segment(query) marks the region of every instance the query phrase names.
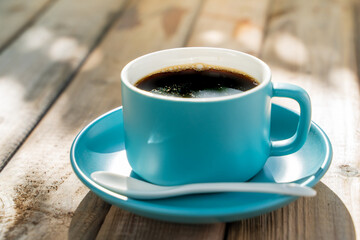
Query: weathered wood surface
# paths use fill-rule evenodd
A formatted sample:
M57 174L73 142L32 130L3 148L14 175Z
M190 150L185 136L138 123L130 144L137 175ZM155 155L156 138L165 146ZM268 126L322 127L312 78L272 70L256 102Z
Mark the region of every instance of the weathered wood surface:
M31 239L65 239L71 236L75 238L84 237L81 233L77 234L76 229L86 229L90 226L98 226L99 221L88 220L85 213L81 222L72 224L72 216L77 217L77 209L82 199L88 197L86 187L77 179L72 170L69 161L69 152L71 143L76 135L86 124L99 115L121 104L119 72L124 65L132 59L148 52L171 47L183 46L198 10L194 1L190 0L178 2L174 0L162 5L160 0L151 1L129 2L122 16L113 24L111 29L103 41L93 52L70 85L57 101L0 174L1 201L3 205L0 223L3 238L18 238L22 236ZM94 211L94 201L100 200L92 194L83 206L89 206L87 211ZM100 218L107 211L107 207L100 207L103 211L93 213Z
M9 44L29 26L36 19L55 1L47 0L34 0L30 1L16 0L4 0L0 2L0 52Z
M101 37L104 31L121 8L123 0L112 0L100 1L96 0L82 1L61 0L56 2L43 15L0 54L0 144L0 171L16 150L69 81L75 71ZM96 8L96 14L93 13Z
M101 229L98 234L96 239L100 240L105 239L155 239L159 240L176 239L205 239L212 240L223 239L225 231L225 224L221 223L215 224L201 224L197 225L191 224L177 224L149 219L136 215L115 207L112 207L107 216Z
M116 11L123 10L101 42L87 40L87 52L98 43L65 91L54 101L78 67L74 67L56 79L64 84L51 89L52 96L38 102L34 100L37 115L28 126L37 126L0 174L0 238L10 239L207 239L355 239L360 233L360 184L359 127L360 105L358 65L359 55L359 3L348 0L339 1L323 0L313 2L276 0L246 1L187 0L181 1L140 0L127 2L126 6L116 5ZM89 122L99 115L121 104L119 73L124 65L133 58L152 51L179 46L214 46L232 48L259 56L269 64L273 71L273 81L292 82L305 88L312 98L313 118L328 134L334 146L333 163L328 173L316 187L318 194L315 198L301 198L288 206L258 217L237 222L202 225L175 224L144 218L107 204L93 194L77 179L70 166L68 156L71 143L76 134ZM49 21L59 15L47 13L57 8L58 1L41 16L34 26L47 16ZM20 45L21 36L0 55L0 71L2 55ZM74 52L78 66L87 55ZM43 61L40 54L27 56L27 63L33 57L35 62ZM18 93L19 89L4 91L0 80L0 90L9 95ZM36 99L43 99L45 94L40 91L32 93ZM55 101L50 110L37 106ZM19 117L31 116L26 107ZM52 63L45 63L42 72L52 67ZM33 86L35 79L29 78L26 86ZM296 108L293 103L281 100L283 104ZM99 29L91 36L104 35ZM20 56L13 50L7 56ZM14 76L20 76L13 66ZM29 91L20 89L22 96ZM42 121L38 123L41 114L45 114ZM34 71L29 64L29 68L28 72ZM109 22L98 25L105 26Z
M308 91L312 99L313 109L313 118L329 135L334 146L334 163L323 181L329 183L328 187L322 184L316 188L319 192L317 197L313 199L306 199L302 198L286 207L265 215L252 219L229 224L227 235L230 239L355 239L355 224L360 229L359 204L359 171L360 156L355 149L360 149L360 142L358 129L360 103L355 54L350 50L355 48L354 41L353 22L356 15L352 10L353 6L351 2L314 1L314 3L306 1L270 1L259 4L255 1L241 6L245 16L238 15L241 0L237 8L226 0L224 6L232 6L232 10L220 8L221 3L205 5L202 11L203 15L199 20L189 44L193 46L200 45L221 46L241 50L259 56L269 64L273 71L273 81L294 83L303 87ZM282 99L277 101L290 107L297 108L294 103ZM348 204L352 207L353 211L347 211ZM265 8L264 12L257 12L261 7ZM333 194L336 190L344 196ZM336 76L331 77L331 70Z
M85 197L81 201L81 202L77 207L75 211L72 215L71 223L70 224L68 234L68 239L94 239L97 235L111 206L111 205L105 202L101 199L91 192L88 192ZM64 237L64 235L60 237Z
M354 12L354 1L288 1L278 0L272 2L269 12L268 28L261 56L272 68L274 81L284 81L294 83L305 88L311 96L313 109L313 120L325 130L332 142L334 150L333 161L330 169L322 180L324 184L318 197L303 202L303 207L297 208L295 204L289 206L287 220L282 225L284 234L291 236L295 233L301 239L355 239L356 235L360 236L360 176L359 172L360 162L360 136L359 132L360 108L359 79L357 75L356 52L354 29L356 12ZM283 214L279 211L274 220L283 219ZM273 224L272 231L276 230L277 224ZM309 222L316 225L315 229ZM264 229L266 233L270 229Z

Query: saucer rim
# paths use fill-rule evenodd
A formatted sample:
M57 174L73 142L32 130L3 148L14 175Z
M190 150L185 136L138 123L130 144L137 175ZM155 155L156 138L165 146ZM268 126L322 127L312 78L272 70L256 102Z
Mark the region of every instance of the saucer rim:
M298 197L288 196L284 196L275 199L269 198L270 200L261 204L261 206L256 205L248 207L245 212L242 205L212 209L205 209L197 210L193 208L188 208L157 205L152 204L151 201L132 199L113 192L103 187L96 183L82 171L76 161L75 152L76 147L83 134L94 125L104 118L118 111L122 111L122 105L105 113L96 118L92 121L77 134L71 146L70 155L70 159L71 165L75 173L80 180L84 184L93 192L98 196L107 202L121 208L143 216L165 221L183 223L203 223L226 222L244 219L260 215L274 210L284 206L298 199ZM324 131L313 121L311 121L311 127L314 127L324 141L323 141L326 151L325 157L321 166L315 173L307 177L305 182L300 184L312 187L322 178L329 168L332 160L333 151L330 140ZM292 113L298 115L299 113L277 104L272 104ZM216 193L220 196L220 194L234 194L232 193ZM273 195L278 197L278 194Z

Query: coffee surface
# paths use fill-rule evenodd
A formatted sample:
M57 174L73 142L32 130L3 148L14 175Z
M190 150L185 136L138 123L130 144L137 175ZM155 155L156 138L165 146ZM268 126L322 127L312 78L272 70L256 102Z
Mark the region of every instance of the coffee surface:
M149 75L138 81L135 86L143 90L162 95L186 98L204 98L226 96L243 92L255 87L260 84L252 77L246 74L216 67L216 68L208 67L204 69L190 68L183 68L172 70L166 69L166 70Z

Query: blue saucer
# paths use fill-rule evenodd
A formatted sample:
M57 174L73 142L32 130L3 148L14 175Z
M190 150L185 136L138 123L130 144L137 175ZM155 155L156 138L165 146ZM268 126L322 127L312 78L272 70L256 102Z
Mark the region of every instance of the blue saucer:
M298 198L274 194L252 193L228 193L202 194L157 200L135 200L110 191L97 184L91 179L90 174L95 171L110 171L137 177L131 170L127 160L124 148L124 140L122 108L117 108L99 117L82 130L74 140L71 151L71 164L79 179L97 195L106 201L121 208L146 217L168 221L186 223L206 223L234 221L251 217L266 213L281 207L297 199ZM312 123L308 138L304 146L296 153L285 156L269 158L263 170L250 181L255 182L295 182L312 187L318 182L330 166L332 155L332 150L330 142L327 136L316 124ZM296 130L298 118L297 114L283 107L273 104L272 111L271 136L273 140L285 139L291 136Z

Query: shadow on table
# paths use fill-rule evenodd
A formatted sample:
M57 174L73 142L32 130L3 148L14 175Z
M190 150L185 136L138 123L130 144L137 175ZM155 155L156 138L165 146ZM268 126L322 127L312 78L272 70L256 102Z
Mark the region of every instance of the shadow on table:
M225 224L182 224L172 223L150 219L136 215L116 207L112 207L101 199L91 192L87 194L78 207L75 212L69 228L69 239L93 239L97 237L115 237L128 236L146 238L158 236L167 237L171 236L175 239L187 236L192 240L194 236L201 237L213 235L224 236L228 239L287 239L291 238L304 239L334 239L355 240L355 227L351 216L345 205L337 195L329 188L324 184L320 182L315 187L318 193L316 197L312 198L301 198L285 207L264 215L258 217L230 223L225 228ZM177 232L176 236L172 236L173 232Z
M156 220L140 216L114 206L109 205L90 191L81 202L75 212L69 228L68 239L127 239L174 239L223 239L225 231L225 223L203 224L182 224Z
M264 215L257 217L236 222L229 223L228 230L228 239L288 239L294 237L298 239L334 239L355 240L356 236L354 224L351 215L343 202L333 191L321 182L314 187L317 191L317 196L313 198L301 198L285 207Z
M90 191L84 198L81 202L76 210L75 209L74 215L70 224L69 233L69 239L95 239L100 228L111 206L111 205L107 203Z

